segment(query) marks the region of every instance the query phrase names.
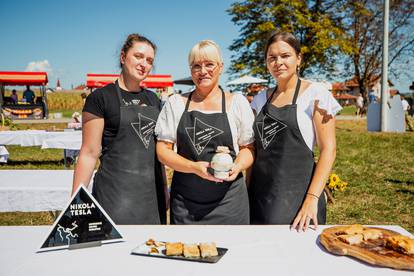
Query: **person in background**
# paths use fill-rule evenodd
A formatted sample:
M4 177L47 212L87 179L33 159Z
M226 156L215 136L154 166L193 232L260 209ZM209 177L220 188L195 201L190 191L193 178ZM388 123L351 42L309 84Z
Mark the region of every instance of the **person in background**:
M152 69L154 62L156 47L150 40L140 34L129 34L121 50L120 57L121 72L117 81L95 91L88 96L82 114L83 128L83 135L82 144L74 175L72 194L76 191L79 185L88 185L92 176L98 157L100 158L100 165L94 177L93 194L98 201L116 224L166 224L166 204L164 180L162 168L155 153L155 143L154 128L160 109L160 102L154 92L139 87L140 82L145 79Z
M364 105L364 98L363 98L361 93L359 93L357 98L356 101L356 116L362 117Z
M249 211L247 191L244 178L241 172L251 166L254 154L252 125L254 120L253 114L245 97L241 94L235 94L225 93L219 86L219 79L223 69L223 62L219 47L216 43L210 40L203 40L195 45L189 53L189 63L192 79L195 84L195 90L187 94L176 94L170 97L162 110L156 125L157 145L157 153L160 161L174 170L173 180L171 186L171 196L170 219L171 224L249 224ZM223 180L215 178L209 170L211 160L218 146L224 146L228 148L234 161L229 177ZM173 151L176 144L177 152Z
M168 93L168 88L162 88L160 91L159 97L161 102L161 108L163 107L167 100L169 96L173 95Z
M84 106L86 101L87 95L84 91L82 94L81 92L81 96L83 103Z
M10 96L12 104L17 104L18 102L18 97L17 92L14 88L12 91L12 92L11 96Z
M377 98L374 93L374 91L369 91L368 96L369 103L373 103L377 102Z
M267 67L272 76L276 80L277 86L266 90L258 94L254 99L251 105L257 115L254 123L256 159L252 168L249 189L251 216L251 224L290 224L292 229L299 231L306 231L312 221L315 226L326 223L326 202L322 193L336 156L335 121L334 116L341 108L328 89L322 84L299 78L298 74L300 65L302 61L300 42L293 34L285 32L279 32L272 35L267 42L264 54ZM314 159L313 150L316 141L320 154L317 165Z
M248 92L250 93L247 93L246 97L249 103L251 103L252 102L254 97L256 94L252 92Z
M409 111L411 108L411 107L408 102L405 98L404 96L400 95L402 103L404 113L406 126L410 132L414 130L414 128L409 118Z
M31 90L29 84L28 86L27 84L26 89L23 93L23 97L25 100L25 102L33 104L34 103L35 93Z

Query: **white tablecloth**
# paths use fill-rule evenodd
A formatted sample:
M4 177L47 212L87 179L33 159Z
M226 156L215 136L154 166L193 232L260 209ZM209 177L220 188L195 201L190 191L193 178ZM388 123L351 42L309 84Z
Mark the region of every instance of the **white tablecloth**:
M181 276L202 275L254 276L263 275L275 276L284 275L350 276L365 275L379 276L406 275L412 275L412 272L394 270L387 268L374 267L345 256L336 256L326 252L318 242L318 237L323 227L315 231L310 230L304 233L299 233L289 230L288 226L120 226L119 228L127 242L108 244L98 247L75 250L64 250L39 253L35 253L45 239L50 230L49 226L33 227L0 227L0 263L1 275L58 275L62 276L87 275L157 275L166 276L177 275ZM166 241L198 242L207 241L215 241L219 247L229 248L227 254L216 264L189 262L131 255L131 250L149 238ZM388 226L386 227L406 235L410 234L398 226Z
M50 148L73 149L77 150L80 149L82 139L82 131L72 131L50 132L43 130L24 130L20 131L0 131L0 145L9 145L32 146L42 146L42 148Z
M21 211L25 212L47 211L62 210L68 204L72 187L73 174L73 170L0 170L0 212L6 212Z
M44 140L41 147L43 149L48 148L65 149L78 150L81 148L82 140L82 132L80 131L74 131L70 132L64 132L59 134L61 135L58 136L49 138Z

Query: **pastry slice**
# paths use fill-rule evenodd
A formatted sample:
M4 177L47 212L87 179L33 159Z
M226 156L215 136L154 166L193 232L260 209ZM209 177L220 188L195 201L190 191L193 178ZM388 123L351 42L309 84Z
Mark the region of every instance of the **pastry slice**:
M397 236L392 236L386 239L386 246L396 251L398 251L404 254L407 254L414 255L414 239L412 239L406 236L400 235L395 235Z
M372 229L368 228L362 232L364 242L365 241L378 239L383 237L381 230L377 229Z
M191 258L200 257L200 252L198 247L197 244L184 244L183 251L184 256L188 258Z
M362 225L358 224L353 224L355 225L351 225L344 228L342 232L341 230L341 234L351 235L354 234L361 234L363 232L364 228Z
M216 246L217 245L213 242L211 243L200 243L199 247L201 252L201 256L204 258L207 257L218 256L218 252Z
M154 245L157 247L165 246L165 242L162 242L154 241Z
M179 256L183 254L183 244L179 242L177 243L171 243L167 242L166 245L166 255L169 256Z
M154 245L155 241L151 238L150 239L146 241L146 245L149 246L150 246Z
M350 234L348 235L342 235L338 236L338 239L346 243L351 245L355 245L360 244L363 240L363 235L361 234Z

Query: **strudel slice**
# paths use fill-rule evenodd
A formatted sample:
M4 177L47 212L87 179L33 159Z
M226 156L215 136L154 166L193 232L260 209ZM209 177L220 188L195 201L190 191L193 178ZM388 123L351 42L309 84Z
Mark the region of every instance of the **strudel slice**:
M183 254L183 244L179 242L177 243L171 243L167 242L166 245L166 255L169 256L179 256Z
M200 246L201 255L203 258L208 257L214 256L218 256L218 252L216 246L217 245L213 242L211 243L200 243L199 248Z
M363 240L363 235L361 234L351 234L347 235L342 235L338 236L338 239L348 244L353 245L360 244Z
M341 234L351 235L354 234L361 234L363 232L364 228L362 225L358 224L354 224L346 227L341 231Z
M377 229L371 229L369 228L365 230L362 233L364 241L373 240L378 239L383 237L381 230Z
M386 246L402 253L407 254L414 255L414 239L412 239L406 236L400 235L395 235L397 236L392 236L386 239Z
M183 253L185 257L189 258L200 257L200 252L197 244L184 244Z

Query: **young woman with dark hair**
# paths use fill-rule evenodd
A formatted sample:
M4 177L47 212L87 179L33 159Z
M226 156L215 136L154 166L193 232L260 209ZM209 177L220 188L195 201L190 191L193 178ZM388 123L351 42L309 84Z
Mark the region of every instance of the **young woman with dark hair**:
M88 96L85 103L82 116L83 120L83 139L78 162L75 169L72 193L82 184L88 186L98 158L100 158L100 165L94 178L93 194L116 224L160 224L166 222L166 207L162 169L155 153L155 141L153 133L160 109L160 101L154 93L140 87L140 82L144 80L150 72L153 66L156 49L155 45L145 37L138 34L130 34L126 40L120 52L120 59L121 73L117 81L95 91Z
M326 223L326 202L322 193L328 176L334 162L336 153L335 124L334 116L341 108L332 95L324 85L300 78L298 72L302 60L300 43L291 33L280 32L272 35L268 41L265 50L265 59L268 70L277 82L277 86L259 94L254 98L251 105L257 116L254 124L255 138L256 160L252 168L249 190L251 215L251 224L290 224L292 229L306 231L312 219L314 226ZM315 165L313 150L316 141L321 155Z

